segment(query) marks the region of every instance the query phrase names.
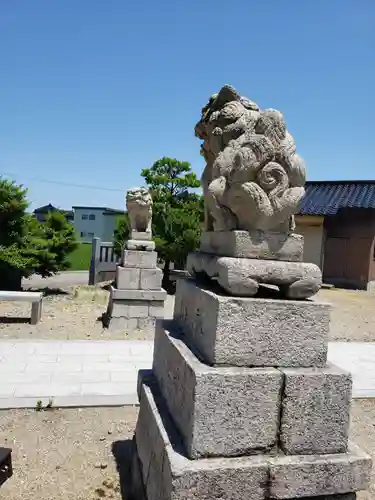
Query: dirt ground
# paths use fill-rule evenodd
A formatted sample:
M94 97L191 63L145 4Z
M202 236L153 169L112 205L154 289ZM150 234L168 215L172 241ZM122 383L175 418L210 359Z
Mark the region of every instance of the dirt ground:
M46 289L46 295L43 300L42 320L36 325L29 325L31 307L30 303L0 301L0 339L24 339L33 340L38 339L61 340L93 340L104 339L152 340L153 336L140 331L133 332L124 335L124 331L113 331L103 327L101 318L107 307L109 292L101 287L77 286L64 289ZM173 297L168 297L165 307L166 313L170 315L173 302Z
M123 407L119 408L106 408L66 409L37 412L33 410L14 410L0 411L0 443L13 449L14 475L1 489L0 497L9 500L96 500L101 498L116 500L127 500L128 479L126 474L128 463L130 443L134 430L138 411L137 407ZM375 400L357 400L353 402L352 413L351 439L375 458ZM373 500L375 495L375 472L370 490L359 494L357 500Z
M333 288L328 290L321 289L315 299L330 303L332 307L330 330L330 336L331 340L368 342L375 341L375 293L363 291L337 289Z
M76 286L60 290L48 290L43 302L42 320L36 325L29 325L30 309L30 304L26 303L6 302L0 302L0 339L54 339L58 340L73 339L143 339L152 340L152 335L146 335L140 331L125 335L122 331L116 332L103 328L100 318L106 310L109 292L101 287ZM375 293L337 289L321 290L315 299L330 303L333 305L331 319L330 336L332 340L353 341L375 341ZM165 306L166 317L172 317L174 300L173 296L168 296Z

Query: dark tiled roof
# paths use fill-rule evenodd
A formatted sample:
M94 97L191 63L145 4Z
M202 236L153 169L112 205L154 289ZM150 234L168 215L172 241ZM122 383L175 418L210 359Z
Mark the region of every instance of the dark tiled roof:
M304 215L333 215L343 208L370 208L375 209L375 179L368 181L311 181L306 183L306 193L300 208L299 214Z

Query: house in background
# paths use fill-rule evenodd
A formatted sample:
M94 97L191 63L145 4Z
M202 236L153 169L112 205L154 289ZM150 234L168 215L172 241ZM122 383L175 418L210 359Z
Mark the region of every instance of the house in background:
M304 235L304 261L316 263L322 270L324 282L339 286L352 287L362 289L372 288L375 283L375 180L368 181L311 181L306 183L306 194L301 204L300 212L296 217L296 233Z
M116 229L118 217L124 214L124 210L118 210L104 207L73 206L74 214L74 224L76 232L82 242L91 242L93 237L97 237L106 242L112 241L115 229Z
M40 222L45 222L46 219L49 213L53 212L58 211L62 212L65 216L68 222L72 222L73 223L74 218L74 214L72 210L65 210L59 209L55 207L50 203L49 204L38 208L34 210L33 214L36 219Z

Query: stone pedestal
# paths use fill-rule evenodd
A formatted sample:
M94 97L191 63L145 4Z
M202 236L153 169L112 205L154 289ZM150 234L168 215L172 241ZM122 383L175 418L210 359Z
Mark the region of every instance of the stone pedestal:
M348 441L349 422L352 382L350 374L327 363L327 350L330 307L314 300L287 300L283 298L250 297L229 293L219 280L201 280L192 278L178 282L175 303L174 319L157 323L152 370L140 373L138 386L140 409L133 445L132 476L132 500L277 500L356 500L356 491L368 488L372 466L371 459ZM242 267L237 261L246 260L252 264L266 261L234 256L227 257L217 256L213 259L233 258L236 272ZM268 260L274 271L280 265L302 266L301 261L285 262ZM239 249L238 235L231 235L234 239L226 244L235 252ZM314 268L305 268L307 278L311 278Z
M125 334L137 329L150 333L155 331L156 319L164 317L164 304L167 294L161 287L162 275L162 270L157 267L157 254L154 250L155 246L154 242L146 238L152 238L150 233L137 233L133 231L131 240L127 241L123 253L121 264L117 264L115 286L110 288L110 296L107 311L107 325L109 329L123 330Z

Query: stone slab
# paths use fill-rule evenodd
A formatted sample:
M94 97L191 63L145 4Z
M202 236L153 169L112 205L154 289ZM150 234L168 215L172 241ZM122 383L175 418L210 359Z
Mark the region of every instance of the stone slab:
M282 405L280 432L280 443L283 450L287 455L306 454L325 454L342 453L347 450L349 428L352 381L350 374L332 365L322 368L303 368L281 369L285 377Z
M131 300L131 299L135 300L156 301L160 302L166 300L167 296L167 292L163 289L159 290L130 290L118 289L111 286L110 289L110 295L113 299L122 300Z
M180 333L172 321L165 321L157 326L155 337L153 371L171 416L182 436L187 456L192 459L200 457L218 456L222 457L257 454L272 451L277 447L282 383L283 377L280 371L273 368L210 367L201 363L180 338Z
M152 239L152 234L153 233L144 231L145 232L131 230L131 238L132 240L151 241Z
M233 500L264 500L266 491L269 468L266 460L257 456L236 458L218 458L191 460L186 458L180 446L180 440L153 379L148 377L146 381L142 380L140 386L140 410L135 435L137 451L147 498L149 500L198 500L202 499L219 500L226 498Z
M139 240L132 239L127 241L125 245L126 249L127 249L131 251L142 251L153 252L155 249L155 242L151 241L141 240Z
M250 232L244 231L237 230L233 231L202 232L201 238L200 251L227 257L233 257L272 260L293 261L303 261L303 236L295 234L289 234L273 232L255 231Z
M140 289L147 290L161 290L161 285L163 272L159 267L154 269L140 269Z
M342 494L367 489L370 482L372 466L371 458L354 445L350 445L348 452L341 454L310 455L277 457L269 459L270 469L270 475L269 494L272 499L298 499L312 496Z
M174 318L183 331L187 342L198 350L202 359L210 364L222 365L255 366L306 367L324 366L327 359L327 343L328 339L330 306L326 304L310 301L300 301L234 297L226 296L211 284L203 285L192 279L178 281L175 300Z
M136 268L124 268L123 266L117 265L116 270L116 276L115 281L117 289L136 290L140 290L140 269Z
M149 307L148 303L144 301L130 300L121 300L123 301L116 300L112 300L108 312L111 318L119 317L132 318L141 318L148 317L149 313Z
M260 284L275 285L279 287L280 293L284 298L300 299L309 298L318 292L322 284L322 276L318 265L299 262L291 262L264 260L243 258L221 257L211 254L199 252L189 254L187 261L187 269L194 276L205 275L210 278L216 279L220 286L230 295L250 297L255 296L258 292Z
M125 249L123 252L122 261L122 266L125 268L133 267L140 268L156 268L157 262L157 253L153 251L129 250Z
M135 433L136 453L147 500L219 500L228 499L235 500L296 499L322 496L321 500L331 500L327 495L345 493L368 488L371 469L371 460L367 455L356 449L351 449L349 453L336 455L273 457L266 455L245 457L189 459L184 455L181 445L180 437L170 418L166 407L153 377L141 371L139 384L140 390L140 410ZM352 500L348 498L332 497L333 500Z

